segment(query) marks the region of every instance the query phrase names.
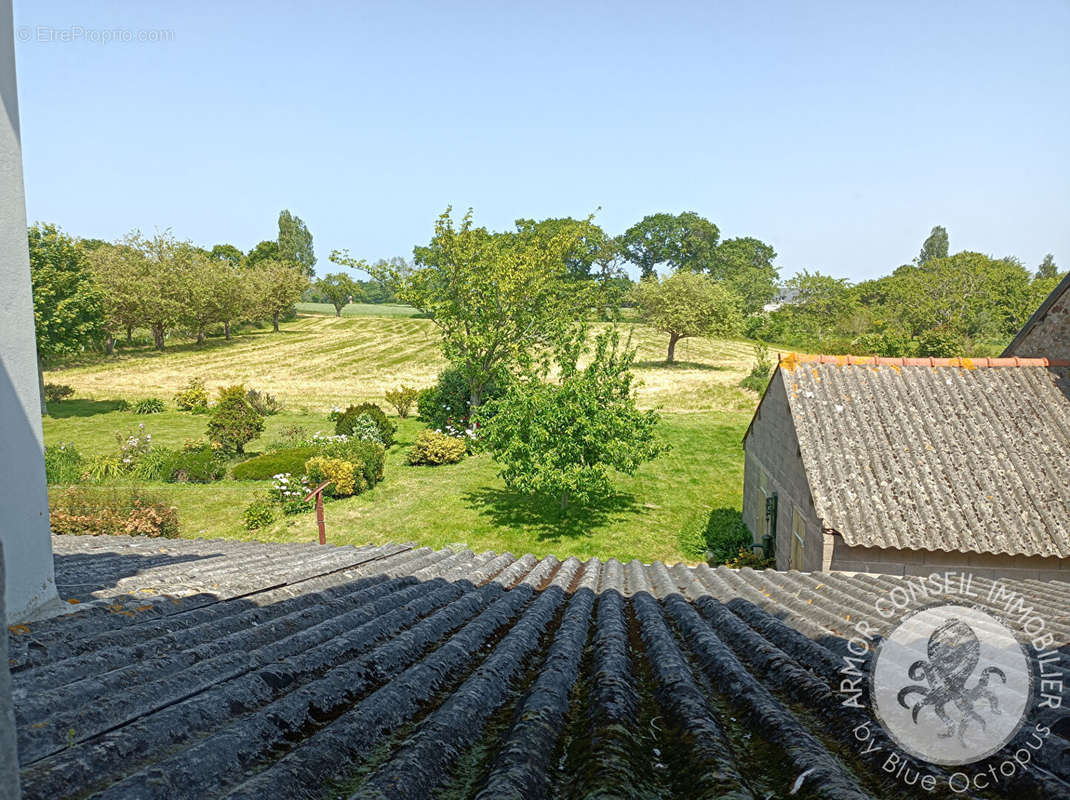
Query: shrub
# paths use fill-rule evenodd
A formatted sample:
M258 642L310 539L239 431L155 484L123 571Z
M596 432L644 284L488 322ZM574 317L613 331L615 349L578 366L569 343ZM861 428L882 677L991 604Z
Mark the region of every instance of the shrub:
M412 387L402 385L395 389L385 393L385 397L387 401L396 411L400 418L407 418L410 410L417 398L418 390Z
M219 443L220 449L225 453L243 453L245 444L258 437L264 428L263 415L255 409L249 401L243 385L236 385L220 389L218 403L211 409L207 432L210 440Z
M222 478L226 472L226 467L217 451L207 442L189 443L182 451L172 453L164 465L164 478L169 482L209 483Z
M273 500L281 505L284 514L295 514L312 508L315 502L303 499L312 488L304 476L297 478L289 473L285 473L275 476L269 495Z
M284 404L273 395L250 388L246 394L246 398L251 406L259 413L263 416L269 416L277 414L284 408Z
M945 328L936 328L922 332L917 338L917 357L935 357L946 358L962 356L964 352L963 340L957 333Z
M84 487L72 487L50 498L50 515L52 532L61 535L139 535L170 538L178 537L179 529L177 510L162 499L138 489L91 490Z
M348 435L348 437L356 440L374 442L383 444L382 435L382 431L369 414L361 414L352 420L352 429Z
M337 434L353 435L358 426L357 419L363 415L368 416L378 429L380 443L389 448L392 444L396 426L377 405L370 403L363 403L358 405L349 406L337 421L335 430Z
M76 483L81 480L84 468L84 460L74 443L60 443L46 446L44 450L44 456L46 471L46 479L49 484L67 484Z
M235 480L269 480L280 474L287 473L300 475L304 473L304 466L307 460L320 452L318 448L311 446L302 446L278 450L254 457L235 465L231 473Z
M766 557L762 551L749 549L745 547L740 549L735 557L730 559L725 562L725 566L734 569L738 569L748 567L756 569L763 569L775 567L775 560Z
M344 412L344 408L337 406L333 406L329 409L327 417L328 421L333 422L337 422Z
M261 496L254 499L243 511L243 518L245 526L248 530L253 530L267 526L276 518L275 506L270 497Z
M428 424L430 428L452 434L462 434L469 426L469 408L470 390L462 372L459 367L451 366L442 371L439 375L435 386L420 391L417 397L418 419ZM485 388L482 397L484 403L503 397L507 383L504 378L491 383ZM485 405L481 412L484 419L490 419Z
M750 373L739 383L742 388L749 389L763 395L772 377L772 365L768 356L768 347L764 342L758 341L754 347L756 362Z
M133 406L133 413L140 415L159 413L165 411L165 404L161 399L153 397L151 398L146 398L136 401Z
M407 460L410 465L437 465L460 462L467 452L467 445L465 441L436 431L424 430L419 433L407 456Z
M327 496L338 497L346 497L363 490L367 486L357 484L357 471L354 464L343 459L320 456L315 456L306 462L305 469L310 487L315 487L327 480L332 482L323 490ZM360 480L363 485L363 475Z
M63 384L45 383L43 389L44 396L46 403L58 403L72 396L75 392L72 386Z
M343 459L355 465L358 470L363 477L363 488L371 488L383 478L385 459L385 449L380 443L350 439L346 441L333 441L322 446L321 452L326 456Z
M208 409L209 396L204 384L201 380L195 378L190 380L182 390L175 394L174 398L176 406L179 410L195 413L205 413Z

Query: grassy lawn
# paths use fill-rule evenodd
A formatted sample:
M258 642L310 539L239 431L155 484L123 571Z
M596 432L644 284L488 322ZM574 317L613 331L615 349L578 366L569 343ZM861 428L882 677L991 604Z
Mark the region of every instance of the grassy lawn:
M401 304L387 304L351 303L342 309L342 317L357 316L390 317L414 317L419 314L418 310L410 306ZM326 314L336 316L336 310L333 305L326 303L297 303L296 308L299 313L306 314Z
M509 491L497 474L497 467L487 455L472 456L459 464L436 467L412 467L405 464L405 452L422 425L414 420L399 420L398 442L389 452L384 481L362 496L331 502L326 509L328 537L332 543L354 544L411 541L434 547L460 544L474 549L545 555L674 561L699 559L707 531L739 524L743 462L740 442L751 413L724 409L716 412L666 414L661 431L673 448L632 476L617 476L615 496L601 505L560 515L552 501L541 502ZM244 506L269 484L227 480L208 485L153 484L153 489L177 505L183 537L251 538L275 541L314 541L317 534L313 513L283 518L262 531L245 531L241 516ZM75 400L60 404L44 422L46 443L73 441L83 454L108 453L115 449L114 431L128 432L143 422L157 444L178 447L187 439L203 436L206 417L173 412L142 416L111 410L103 403ZM269 418L262 442L268 442L289 426L301 425L310 431L330 429L322 415L288 412Z
M155 396L167 401L191 378L202 378L210 389L240 381L286 400L291 410L325 411L331 405L367 400L383 404L385 392L401 384L419 387L430 385L445 363L441 355L438 331L430 320L406 317L400 313L392 316L303 314L274 334L269 328L240 333L228 341L212 336L201 346L188 342L170 344L162 354L145 345L123 348L116 357L88 356L83 363L45 371L46 381L73 385L79 397L101 400ZM641 405L672 411L752 411L757 396L737 387L754 363L753 346L749 341L685 339L677 347L677 364L668 367L664 362L667 336L638 323L620 323L638 350L636 374ZM378 312L401 306L367 306Z

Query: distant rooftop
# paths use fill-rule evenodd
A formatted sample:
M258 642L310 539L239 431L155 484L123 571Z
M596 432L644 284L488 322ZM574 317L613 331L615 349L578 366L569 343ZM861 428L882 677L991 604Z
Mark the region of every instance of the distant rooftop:
M13 628L10 640L23 789L25 798L236 798L614 797L745 798L786 797L798 781L800 797L844 798L899 797L902 787L881 770L879 756L862 757L850 731L870 716L844 705L836 694L848 632L901 577L739 570L433 550L405 545L353 547L114 537L53 537L57 581L64 596L79 600L77 613ZM1019 788L1040 797L1066 797L1070 776L1066 725L1050 719L1055 731ZM1059 644L1070 642L1070 583L1012 582L1044 615Z

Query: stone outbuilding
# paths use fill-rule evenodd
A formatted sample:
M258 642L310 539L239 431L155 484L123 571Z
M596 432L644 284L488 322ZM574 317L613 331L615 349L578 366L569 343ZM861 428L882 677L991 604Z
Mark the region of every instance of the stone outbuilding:
M1070 273L1068 273L1036 311L1002 354L1005 357L1045 357L1053 359L1070 359Z
M772 535L778 569L845 570L906 575L961 568L989 576L1070 580L1070 361L1051 358L923 359L791 355L781 359L745 436L744 519L758 543ZM1019 338L1030 342L1070 297L1064 280L1061 293Z

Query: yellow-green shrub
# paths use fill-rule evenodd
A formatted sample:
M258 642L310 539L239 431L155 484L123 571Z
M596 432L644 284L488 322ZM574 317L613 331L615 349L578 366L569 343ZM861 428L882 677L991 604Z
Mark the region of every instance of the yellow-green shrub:
M314 487L328 480L333 482L324 490L327 495L337 497L349 496L365 488L363 475L360 479L362 486L357 487L357 471L355 465L342 459L317 456L308 460L305 465L305 469L310 485Z
M438 465L459 462L465 455L467 451L467 446L464 440L431 430L425 430L419 433L408 454L408 464L413 465Z

